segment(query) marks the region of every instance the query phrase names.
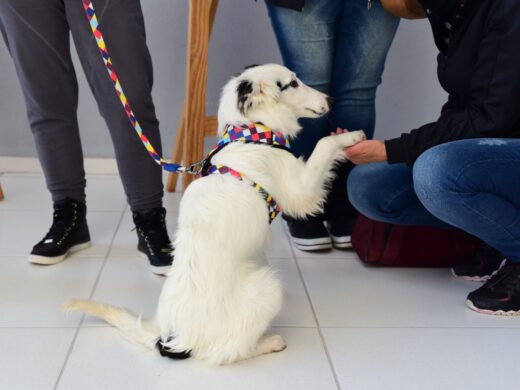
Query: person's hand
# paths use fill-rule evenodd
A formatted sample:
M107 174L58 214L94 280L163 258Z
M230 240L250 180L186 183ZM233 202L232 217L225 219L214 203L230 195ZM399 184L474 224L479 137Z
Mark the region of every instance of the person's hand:
M365 140L355 145L345 149L345 153L348 159L355 164L363 164L375 162L381 162L387 160L386 148L384 142L380 140Z

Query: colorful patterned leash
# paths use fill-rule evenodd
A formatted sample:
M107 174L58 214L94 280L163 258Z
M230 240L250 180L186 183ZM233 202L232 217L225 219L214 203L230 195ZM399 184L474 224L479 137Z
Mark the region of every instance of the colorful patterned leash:
M132 126L135 130L149 154L164 170L171 172L208 175L208 173L229 174L240 180L247 180L254 188L267 202L269 214L269 224L273 221L280 211L279 207L273 197L260 185L246 178L240 173L228 167L208 165L212 155L230 142L239 141L270 144L272 146L288 149L289 141L281 133L273 131L260 124L253 124L252 126L236 127L231 126L227 128L222 138L207 158L187 166L173 163L163 159L155 150L145 135L128 102L111 60L97 19L92 0L82 0L86 14L109 76L113 82L117 94ZM202 172L205 167L210 172Z
M202 161L186 166L170 162L162 158L156 151L148 139L143 133L143 131L130 106L115 70L107 49L102 33L99 28L99 25L94 8L91 0L82 0L84 9L88 19L106 68L110 77L114 84L115 90L132 125L149 154L164 170L171 172L195 174L199 174Z

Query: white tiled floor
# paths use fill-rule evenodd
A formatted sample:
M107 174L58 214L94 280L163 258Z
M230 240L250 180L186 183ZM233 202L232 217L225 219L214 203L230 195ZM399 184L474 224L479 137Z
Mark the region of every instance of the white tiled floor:
M92 176L88 178L89 220L94 246L53 267L37 267L26 263L26 256L31 247L48 228L51 220L50 201L41 175L0 175L6 198L0 205L0 389L228 389L273 389L414 390L519 389L515 371L520 343L520 319L488 317L471 312L464 305L465 295L478 285L454 281L447 270L410 269L383 269L364 267L351 252L333 251L321 254L307 254L292 248L280 219L273 225L273 247L270 252L270 261L280 272L286 291L285 307L272 326L287 339L288 349L281 353L262 357L227 367L212 369L200 366L191 361L174 362L130 344L99 320L73 315L65 316L59 306L70 297L90 297L127 307L148 317L152 315L163 279L150 273L146 261L137 256L135 234L118 177ZM174 228L180 194L167 194L165 201L169 214L168 224L171 233Z

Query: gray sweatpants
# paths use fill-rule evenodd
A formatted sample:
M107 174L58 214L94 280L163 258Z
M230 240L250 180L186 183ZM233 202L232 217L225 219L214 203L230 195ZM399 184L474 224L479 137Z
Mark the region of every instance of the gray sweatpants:
M68 197L85 202L85 177L82 151L77 119L78 85L70 51L70 31L84 71L101 113L110 131L120 173L131 210L140 210L161 206L163 193L161 169L149 156L132 127L119 101L104 65L83 9L82 0L0 0L0 28L14 62L25 98L29 120L47 185L55 201ZM94 0L99 22L113 62L126 94L145 133L158 152L161 153L161 142L155 110L151 95L153 80L153 69L145 38L144 20L139 0Z

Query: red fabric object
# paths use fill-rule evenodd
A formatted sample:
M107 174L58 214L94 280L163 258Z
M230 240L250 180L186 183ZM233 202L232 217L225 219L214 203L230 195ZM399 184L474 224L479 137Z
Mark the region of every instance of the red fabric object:
M394 225L375 221L361 215L357 219L352 236L352 245L361 260L369 264L381 266L410 267L450 267L475 253L478 240L474 237L460 230L442 229L426 227Z

